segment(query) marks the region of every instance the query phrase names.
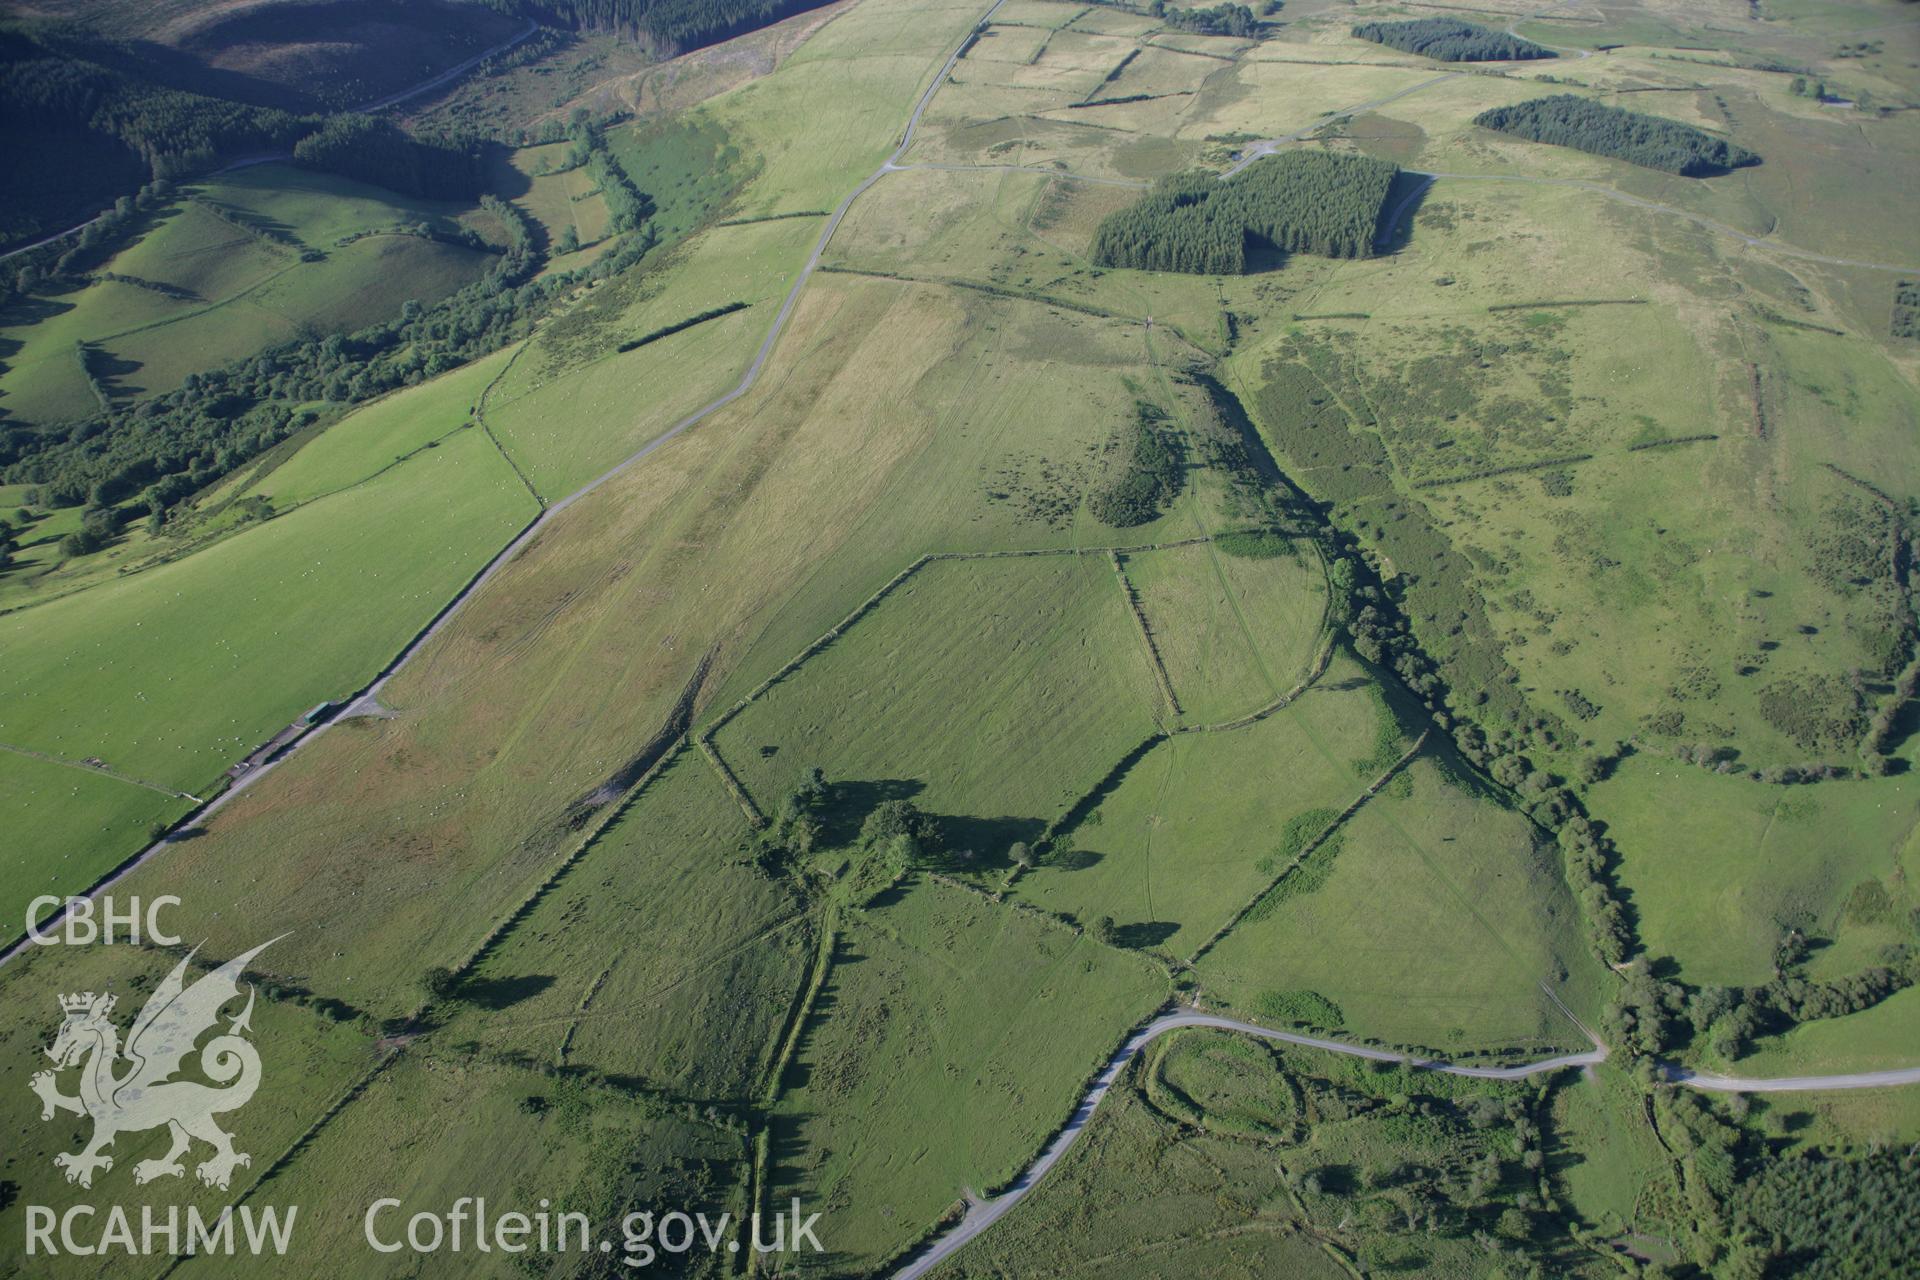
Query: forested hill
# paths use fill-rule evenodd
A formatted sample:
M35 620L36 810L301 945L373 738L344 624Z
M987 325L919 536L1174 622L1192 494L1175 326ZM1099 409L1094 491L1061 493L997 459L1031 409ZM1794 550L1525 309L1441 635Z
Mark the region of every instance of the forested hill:
M1249 239L1281 250L1335 257L1365 257L1371 253L1380 212L1397 169L1393 164L1356 154L1300 150L1260 159L1235 178L1224 182L1206 171L1181 174L1164 179L1135 205L1105 217L1096 231L1091 256L1102 266L1210 274L1234 274L1245 270Z
M218 155L242 150L288 146L309 125L290 112L224 100L144 81L87 55L91 48L63 40L0 31L0 119L10 133L19 129L84 130L113 139L138 155L155 177L175 177Z
M1550 49L1510 34L1459 20L1443 18L1424 18L1413 20L1365 23L1354 27L1352 33L1355 37L1442 61L1495 61L1549 58L1555 56Z
M1476 125L1535 141L1570 147L1685 176L1704 177L1760 162L1760 156L1727 140L1673 120L1613 108L1574 95L1562 94L1490 109L1473 118Z
M655 52L668 55L724 40L829 2L825 0L483 0L493 8L552 26L608 31L632 38Z
M10 160L0 178L0 245L46 233L133 191L149 179L183 179L241 155L294 153L302 163L417 196L445 199L473 199L479 192L479 166L472 145L412 140L389 125L357 116L325 117L236 102L157 84L83 55L84 46L0 32L0 144Z

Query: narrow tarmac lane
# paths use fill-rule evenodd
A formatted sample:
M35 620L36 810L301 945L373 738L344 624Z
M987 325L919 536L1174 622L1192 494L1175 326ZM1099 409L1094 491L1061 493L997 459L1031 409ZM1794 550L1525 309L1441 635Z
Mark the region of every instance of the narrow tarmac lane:
M1118 1075L1132 1057L1161 1035L1184 1028L1210 1028L1377 1061L1400 1063L1424 1070L1478 1079L1515 1080L1569 1068L1597 1065L1608 1057L1608 1049L1596 1040L1594 1049L1505 1068L1469 1067L1279 1030L1221 1016L1185 1009L1158 1017L1128 1039L1104 1065L1060 1132L1005 1191L989 1200L970 1199L964 1218L893 1275L893 1280L919 1280L992 1225L1025 1198L1077 1140ZM1796 1092L1865 1088L1920 1083L1920 1067L1878 1072L1768 1079L1729 1078L1668 1066L1667 1079L1689 1087L1716 1092ZM1556 1004L1560 999L1547 989Z

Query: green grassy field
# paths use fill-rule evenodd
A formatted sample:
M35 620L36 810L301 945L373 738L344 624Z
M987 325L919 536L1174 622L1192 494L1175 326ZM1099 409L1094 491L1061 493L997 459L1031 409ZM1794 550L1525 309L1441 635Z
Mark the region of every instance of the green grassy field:
M424 449L455 446L470 432L480 435L472 412L514 355L508 348L424 384L399 391L366 404L294 449L276 448L245 472L243 482L216 496L225 503L256 496L266 498L277 510L301 505L345 491L391 469L421 457Z
M184 560L155 568L103 589L66 597L5 618L6 714L0 733L21 745L72 757L100 756L113 766L183 788L207 786L230 763L316 701L341 694L369 676L508 535L532 514L532 502L483 437L467 435L364 487L342 493L330 508L313 504ZM433 512L431 539L398 564L391 554L396 528L419 530L424 508ZM169 652L176 678L155 682L150 664ZM357 563L361 574L319 573L315 566ZM287 680L287 654L296 643L302 660L295 679ZM341 625L357 616L376 625ZM139 664L118 655L142 653Z
M800 1259L836 1272L875 1267L920 1236L969 1188L982 1193L1007 1181L1041 1148L1084 1084L1131 1026L1165 998L1164 981L1145 964L1058 926L959 890L923 882L847 919L814 1019L804 1029L773 1123L772 1199L794 1197L823 1208L833 1225L830 1259Z
M1122 566L1139 594L1141 609L1187 723L1223 723L1270 703L1300 681L1311 665L1322 625L1325 592L1320 565L1310 546L1297 547L1294 555L1252 559L1225 554L1209 544L1127 555Z
M1368 804L1300 864L1305 876L1280 888L1223 938L1197 967L1204 992L1255 1019L1298 1016L1332 1030L1454 1053L1469 1049L1541 1049L1582 1046L1585 1037L1542 994L1539 984L1572 985L1575 1007L1590 1003L1596 982L1552 846L1542 848L1531 825L1425 757Z
M192 803L82 767L72 767L0 750L0 804L17 834L0 857L5 862L8 886L6 937L18 937L28 900L43 894L63 896L100 878L147 840L151 824L176 818L192 807Z
M1594 1067L1592 1077L1554 1093L1552 1122L1559 1139L1552 1151L1552 1163L1584 1221L1608 1233L1630 1233L1669 1246L1675 1236L1680 1207L1665 1197L1672 1160L1657 1131L1646 1121L1642 1096L1632 1080L1614 1063Z
M164 1155L168 1145L165 1129L122 1134L112 1147L113 1167L97 1174L91 1190L67 1183L52 1162L54 1154L81 1150L92 1128L84 1121L42 1122L40 1099L22 1085L0 1095L0 1133L6 1134L10 1182L32 1189L34 1200L61 1213L74 1204L93 1204L103 1196L164 1195L171 1204L194 1206L209 1222L255 1180L376 1062L373 1038L354 1021L351 1005L332 1006L325 1012L282 992L277 998L262 993L255 1005L251 1027L263 1061L263 1086L243 1110L221 1118L238 1151L252 1155L252 1165L236 1169L229 1191L203 1186L193 1169L209 1152L197 1143L182 1178L156 1182L143 1192L134 1192L134 1164ZM30 948L7 966L10 999L0 1023L0 1052L11 1062L44 1064L62 1017L56 994L89 991L114 993L120 1000L112 1019L125 1031L151 991L176 963L178 956L142 947L118 945ZM37 1274L56 1276L141 1276L151 1271L151 1259L115 1251L117 1256L40 1258L33 1263ZM205 958L222 960L259 944L264 938L239 925L207 935ZM19 1257L24 1255L24 1211L17 1201L0 1213L0 1245ZM248 973L251 979L278 971L271 947ZM187 934L187 946L200 944L203 934ZM71 1076L62 1091L74 1091Z
M1360 795L1384 763L1369 771L1359 766L1384 740L1391 757L1406 745L1355 663L1343 659L1288 709L1247 727L1218 733L1179 734L1151 749L1064 838L1070 849L1055 853L1016 883L1019 897L1088 922L1103 915L1170 955L1185 957L1228 923L1279 875L1298 849L1288 850L1289 836L1304 825L1303 842Z
M185 559L5 616L0 623L6 674L0 697L0 740L70 759L102 758L108 766L168 787L196 791L211 786L224 769L317 702L338 697L364 683L533 512L533 502L484 436L467 433L378 479L259 525ZM60 888L76 890L139 846L120 824L118 843L91 837L63 853ZM413 553L396 560L395 540L410 541Z
M1899 940L1914 870L1915 784L1911 776L1779 788L1675 762L1632 758L1594 791L1596 808L1609 817L1621 855L1620 879L1631 893L1642 938L1651 954L1673 957L1690 983L1762 984L1772 976L1774 949L1790 927L1835 942L1819 959L1836 976L1865 966L1883 945ZM1857 886L1871 882L1890 886L1893 896L1883 918L1849 920L1846 905Z
M805 767L821 767L832 781L909 791L921 808L978 825L977 837L955 834L949 840L997 863L1013 840L1034 837L1151 732L1152 675L1114 574L1101 556L1062 556L933 562L905 582L849 630L722 727L715 744L762 807L771 806Z
M1916 1030L1916 1013L1920 1013L1920 992L1908 987L1870 1009L1843 1017L1803 1023L1781 1036L1762 1038L1731 1069L1743 1075L1781 1076L1891 1070L1909 1067L1920 1054L1920 1030Z

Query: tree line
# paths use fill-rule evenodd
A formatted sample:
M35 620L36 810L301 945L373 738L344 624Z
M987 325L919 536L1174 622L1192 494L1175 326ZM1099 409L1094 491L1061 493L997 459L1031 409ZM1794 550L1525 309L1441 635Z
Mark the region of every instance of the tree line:
M224 159L249 153L291 153L299 164L423 198L473 200L484 177L477 142L463 138L418 139L383 120L356 114L320 116L246 104L164 86L100 60L123 58L111 47L60 35L0 34L0 143L17 156L45 156L49 146L120 149L152 179L176 179L210 169ZM21 210L44 220L73 215L70 202L85 195L59 183L24 184L16 179L6 186L37 209ZM111 180L102 190L96 182L93 198L110 198ZM49 190L36 198L35 186Z
M1356 154L1318 151L1294 151L1261 159L1229 182L1198 170L1166 177L1135 205L1107 216L1097 228L1092 247L1093 260L1103 266L1209 274L1235 274L1244 271L1249 238L1283 251L1334 257L1366 257L1371 253L1380 212L1397 169L1393 164Z
M484 182L478 144L465 140L425 141L412 137L385 119L359 114L341 114L329 118L293 146L294 163L420 198L467 201L477 198Z
M1565 146L1685 176L1706 177L1760 162L1760 156L1725 139L1672 120L1610 107L1575 95L1561 94L1490 109L1473 118L1476 125L1531 140Z
M1424 18L1415 20L1365 23L1354 26L1351 33L1356 37L1410 53L1448 62L1526 60L1555 57L1550 49L1505 32L1454 19Z
M493 9L555 27L614 32L635 40L654 52L667 55L721 41L818 6L828 0L484 0Z
M150 83L103 64L89 54L107 52L57 35L33 35L0 33L0 131L10 134L35 128L70 133L76 129L113 139L139 156L153 177L175 177L200 169L217 157L249 151L284 149L315 127L315 119L278 109L234 102Z
M1253 12L1246 4L1222 3L1211 8L1170 8L1161 0L1155 0L1150 11L1169 28L1189 33L1217 36L1248 37L1255 33L1258 25Z

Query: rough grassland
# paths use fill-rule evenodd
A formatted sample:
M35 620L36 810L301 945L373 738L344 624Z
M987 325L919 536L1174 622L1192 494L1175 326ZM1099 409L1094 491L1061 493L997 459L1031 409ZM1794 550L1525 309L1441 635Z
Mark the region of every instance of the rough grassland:
M1482 1103L1520 1102L1523 1095L1512 1086L1406 1071L1376 1072L1348 1057L1263 1044L1230 1033L1195 1029L1161 1038L1124 1071L1074 1147L1031 1196L934 1275L944 1280L1046 1274L1063 1259L1087 1260L1074 1273L1120 1278L1199 1275L1245 1280L1277 1276L1325 1280L1356 1274L1415 1274L1442 1280L1471 1280L1485 1273L1485 1250L1467 1234L1406 1229L1409 1205L1422 1202L1418 1182L1391 1188L1333 1181L1374 1168L1415 1168L1423 1178L1511 1155L1516 1131L1509 1120L1477 1128L1464 1115ZM1496 1192L1496 1206L1517 1191Z
M1233 359L1239 388L1261 403L1262 422L1289 472L1317 496L1344 502L1336 516L1408 578L1410 605L1429 650L1483 666L1449 673L1457 688L1510 698L1500 665L1519 671L1539 711L1560 717L1567 738L1650 738L1734 748L1750 766L1840 759L1850 746L1800 741L1763 702L1768 690L1811 674L1843 686L1849 669L1879 667L1891 597L1877 585L1851 582L1888 562L1839 545L1875 545L1842 529L1841 517L1873 513L1872 500L1822 465L1827 459L1895 495L1910 489L1912 439L1897 428L1896 367L1875 347L1745 319L1723 299L1760 295L1772 311L1840 305L1797 285L1786 271L1759 272L1729 243L1667 217L1620 209L1576 190L1443 180L1424 199L1405 250L1340 272L1340 310L1366 319L1269 328ZM1350 421L1375 423L1349 446L1332 435L1291 431L1276 409L1301 398L1260 398L1274 356L1299 360ZM1598 298L1638 303L1491 311L1525 302ZM1303 276L1295 313L1321 311L1319 282ZM1499 254L1475 251L1493 225L1518 226ZM1762 367L1762 419L1757 427L1748 364ZM1464 646L1450 624L1480 625L1487 631ZM1682 447L1635 447L1707 434ZM1602 292L1584 282L1591 271L1610 281ZM1538 471L1485 475L1511 465Z
M898 415L834 412L825 397L860 346L839 341L822 361L778 357L758 392L577 504L500 573L381 695L399 719L352 722L327 733L128 883L238 883L262 928L290 932L283 964L354 987L355 996L384 1015L412 1008L424 968L464 960L496 923L523 903L577 839L568 824L575 805L624 769L665 726L705 656L715 658L714 685L755 633L757 613L808 594L794 643L772 646L762 674L783 663L900 569L898 544L871 578L812 574L891 487L922 479L911 465L932 438L932 423ZM784 351L818 354L825 334L859 333L888 322L898 287L809 290ZM220 899L196 896L187 913L220 911ZM357 941L344 956L327 938L349 934ZM740 515L750 500L761 517Z
M1348 1033L1451 1052L1469 1049L1541 1049L1579 1046L1585 1038L1541 995L1539 981L1558 983L1563 965L1590 967L1554 850L1539 848L1530 823L1464 788L1425 757L1406 771L1411 787L1391 786L1361 809L1339 835L1306 860L1332 855L1320 886L1285 897L1274 909L1238 924L1198 966L1204 992L1257 1020L1273 997L1310 991L1339 1007Z
M1234 1278L1281 1275L1289 1280L1343 1280L1347 1275L1301 1227L1280 1178L1266 1134L1211 1133L1202 1125L1182 1125L1157 1106L1142 1069L1126 1071L1074 1147L1026 1201L933 1274L941 1280L986 1280L1045 1272L1065 1258L1100 1260L1085 1273L1118 1278L1159 1275ZM1269 1066L1262 1070L1266 1050L1222 1036L1216 1043L1221 1052L1250 1052L1233 1087L1209 1099L1223 1107L1255 1107L1290 1128L1295 1112L1292 1090ZM1171 1043L1184 1046L1190 1035L1181 1033Z
M745 1143L740 1135L605 1084L553 1077L515 1065L421 1047L410 1050L385 1070L272 1182L272 1202L315 1207L301 1214L298 1254L320 1273L367 1274L377 1263L362 1229L366 1207L385 1196L404 1200L377 1220L382 1239L404 1243L408 1217L425 1209L442 1215L463 1196L484 1197L491 1212L560 1212L586 1213L592 1225L586 1248L595 1252L603 1239L621 1248L621 1218L629 1211L672 1205L694 1211L741 1213ZM462 1252L404 1253L412 1276L523 1277L526 1255L477 1252L468 1233ZM201 1263L209 1276L258 1276L260 1263L243 1255ZM581 1260L577 1227L566 1245L573 1261Z
M823 26L771 74L714 99L706 105L741 154L758 157L763 166L753 185L741 196L736 216L755 216L792 209L831 209L894 148L908 112L941 63L987 7L976 0L916 0L912 4L858 5ZM804 141L794 131L795 122L804 122Z
M1145 963L1065 929L959 890L924 882L850 919L814 1018L804 1031L774 1123L773 1201L795 1197L824 1210L832 1227L832 1259L801 1258L839 1271L872 1268L921 1235L969 1188L982 1193L1006 1183L1042 1147L1092 1074L1130 1027L1163 1000L1165 983Z
M737 384L820 227L815 219L795 219L706 231L679 247L630 289L625 283L601 287L583 304L533 337L487 399L487 422L543 493L556 500L583 485L688 414ZM628 352L618 352L619 343L738 300L752 306Z
M816 557L792 598L758 630L753 653L720 690L720 705L732 702L844 618L847 612L923 553L1105 546L1177 540L1202 532L1179 506L1149 524L1116 531L1087 512L1087 499L1107 474L1103 451L1132 415L1141 392L1138 330L1130 325L976 291L827 274L809 286L809 296L838 309L837 334L808 330L806 364L823 378L817 391L772 397L776 412L804 416L804 431L838 436L850 422L876 419L889 431L888 451L860 470L865 505L856 529L808 532ZM789 517L805 525L804 503Z
M1127 555L1123 560L1124 570L1140 596L1141 608L1187 723L1204 724L1227 721L1271 702L1303 678L1313 659L1325 608L1325 586L1317 557L1309 545L1298 546L1297 555L1254 559L1236 557L1204 545Z
M832 780L909 785L922 809L989 820L989 825L1045 823L1064 811L1149 732L1153 676L1112 570L1101 556L1050 556L928 564L858 623L728 723L715 738L719 749L764 808L773 805L805 767L820 766ZM997 858L1004 848L975 850Z
M1139 198L1134 188L1060 182L1039 173L915 170L895 174L864 196L843 224L826 259L835 266L984 285L1033 300L1038 307L1059 303L1093 310L1136 325L1130 350L1110 334L1110 351L1099 363L1138 363L1142 325L1152 316L1156 340L1167 330L1210 352L1224 348L1222 288L1235 312L1248 315L1263 282L1251 276L1224 282L1181 274L1097 269L1086 254L1100 217ZM1024 328L1049 350L1086 324L1061 306L1054 306L1054 322L1030 318ZM1039 158L1017 149L984 156L982 163L1046 163L1044 150Z
M817 945L809 921L788 887L762 874L739 851L749 834L744 817L697 752L681 749L594 846L488 954L465 982L469 1001L450 1018L448 1035L545 1066L588 1071L689 1097L749 1101L775 1054L775 1042ZM633 923L647 921L638 940Z
M936 53L958 39L970 15L957 6L930 9L890 9L877 6L830 25L822 39L830 48L840 49L837 66L819 61L803 76L813 88L797 94L792 103L805 99L813 102L814 111L774 112L783 125L795 119L815 120L834 135L834 142L825 149L832 154L838 146L854 147L863 161L883 153L887 144L883 130L890 131L904 112ZM631 665L647 674L640 683L648 690L629 700L616 700L611 706L603 696L604 682L588 678L579 688L593 690L593 702L603 709L590 715L601 718L610 731L607 737L577 737L574 723L563 718L549 723L550 707L533 710L534 721L555 726L535 734L527 746L531 758L542 761L541 783L535 786L531 775L519 785L541 792L540 801L516 811L509 805L498 812L502 825L520 828L520 834L506 841L506 848L514 848L530 834L525 827L530 814L547 815L579 793L566 791L562 780L557 800L548 788L553 780L585 775L583 791L597 785L622 760L657 730L659 718L678 695L702 644L692 654L683 650L633 649L630 630L606 632L584 650L552 655L564 661L578 661L586 671L617 647L616 667ZM355 576L334 573L358 562L354 555L334 554L310 541L302 550L315 573L298 584L302 591L297 600L298 607L314 609L327 617L329 633L341 637L342 643L368 654L371 664L386 660L397 647L400 635L410 633L419 622L395 617L389 610L380 612L381 625L400 621L393 636L373 634L377 629L340 625L348 615L335 605L329 591L343 592L355 607L369 603L364 583ZM676 633L716 638L753 607L751 602L760 602L766 582L780 580L756 575L737 581L734 607L721 606L712 596L687 601L688 615L678 609L660 610L657 603L665 591L663 579L643 574L630 585L639 588L644 612L661 626L655 637L671 642ZM395 538L411 536L398 530L415 528L414 524L394 524L407 509L404 503L391 500L397 493L385 493L377 484L356 492L356 496L342 499L343 524L358 527L349 539L365 534L356 544L369 550L378 545L382 556L389 556ZM808 459L805 466L788 465L774 488L790 488L796 503L805 495L805 505L817 510L817 496L826 486L815 482L817 477L835 473L843 481L847 473L844 464L862 446L857 434L849 437L842 422L833 423L834 439L827 448L810 447L794 454ZM763 474L757 469L782 443L780 439L754 441L744 450L699 451L707 464L718 466L704 478L715 481L714 495L727 495L721 505L729 509L753 488L752 478ZM190 771L203 778L233 758L235 745L250 747L280 720L279 712L259 718L267 722L258 728L251 724L239 724L230 729L222 722L229 718L213 710L217 723L210 741L198 751L205 759L204 766ZM743 563L774 565L789 564L808 553L805 545L788 542L782 521L774 518L766 526L751 522L739 528L739 541L756 544ZM783 184L789 178L800 178L804 184L821 176L832 177L819 166L820 153L809 147L807 155L769 166L761 172L768 185L761 189L769 200L786 209L809 198L810 192L797 197ZM366 826L378 828L394 811L378 803L364 803L370 798L361 794L349 820L335 830L345 848L358 848ZM410 808L400 827L410 831L409 841L418 841L429 827L465 842L458 825L445 816L439 801L433 800L417 808ZM670 464L651 468L649 476L638 478L624 493L623 500L630 504L636 491L644 493L663 480L670 486L686 477ZM454 530L436 529L436 536L450 537L482 558L501 542L513 523L488 536L474 539ZM240 566L223 563L220 558L233 555L230 549L216 549L212 561L219 571L210 576L216 594L232 592L234 583L251 580L248 573L226 573L225 569ZM310 694L300 690L286 700L288 717L320 697L336 693L349 681L329 678L312 682L323 686ZM47 730L56 739L78 732L66 724L68 717L45 702L52 694L41 694L44 713L31 718ZM711 582L698 557L687 556L678 540L669 540L669 545L660 548L664 559L682 561L682 567L674 572L691 572ZM422 620L445 599L453 584L471 572L471 565L458 565L443 586L421 602L430 606L419 616ZM284 823L274 821L258 831L258 838L279 849L290 840L300 843ZM497 698L490 704L471 709L496 727L508 716L503 710L519 700ZM717 513L715 507L695 505L676 515L682 530L699 525L702 520ZM305 532L290 518L274 522L263 531L266 542L276 537L272 530ZM221 857L219 840L210 835L197 842L208 858L216 861ZM578 742L577 748L558 753L562 761L556 761L550 740L555 735ZM390 498L365 509L382 517L377 523L369 520L358 505L369 494ZM722 432L717 443L730 447L741 443L739 428L742 418L736 413L734 433ZM866 87L875 96L859 103L846 92L850 80ZM611 565L603 561L587 566L586 581L601 581ZM650 502L643 501L630 508L641 524L657 510ZM761 538L771 539L770 545L788 544L771 558L758 555ZM781 108L786 101L779 92L762 87L760 91L772 108ZM515 672L508 683L517 696L527 688L525 672ZM579 523L584 534L590 538L603 530L597 521L589 517ZM898 455L888 453L870 459L883 470L898 463ZM399 778L388 778L387 786L403 792L410 786L403 778L413 776L410 769ZM212 671L201 657L195 660L195 669L209 672L225 685L228 673ZM155 751L177 757L180 743L154 743ZM485 635L497 625L481 613L479 630L468 635ZM436 913L425 903L428 918L445 928L450 922L444 913ZM206 707L210 699L190 694L182 701L196 708ZM798 320L788 342L804 342L805 325ZM270 606L258 627L270 632L276 619ZM432 824L414 821L424 813L442 812L441 818ZM368 735L345 730L340 736L341 745ZM35 679L36 687L58 691L59 681ZM627 558L617 541L610 560L616 565ZM331 855L310 861L309 866L315 872L328 865ZM456 451L449 446L431 452L431 456L444 460ZM310 838L332 846L334 835L324 837L316 828ZM551 580L580 582L578 575L554 575ZM323 508L305 508L300 514L309 521L318 518L311 514ZM192 560L170 570L175 574L188 573ZM415 672L409 672L409 679L396 688L397 693L411 687ZM848 607L858 596L850 593L847 600L827 607ZM737 545L723 552L724 560L743 549ZM515 891L510 887L501 902L515 901ZM504 468L500 469L506 485L516 483ZM269 789L264 812L274 812ZM310 884L309 875L304 872L293 879ZM417 933L408 950L420 951ZM851 38L854 43L833 45L832 40ZM231 617L231 609L213 610L222 617ZM516 885L525 882L509 876L505 884ZM749 526L767 529L765 534L752 533ZM246 811L244 804L230 811L237 815ZM250 866L267 865L249 856ZM929 13L938 14L942 20L928 21ZM845 57L849 51L857 51L861 57ZM551 776L543 771L549 766L557 769ZM197 648L203 637L196 636L192 644ZM436 843L433 835L426 835L427 844ZM402 976L398 984L404 986L411 980ZM390 477L382 482L390 485L396 482ZM524 789L515 798L525 800ZM614 508L602 506L603 515ZM784 69L769 80L778 80ZM325 760L325 751L315 752ZM728 520L717 527L726 529ZM247 545L244 540L230 545ZM865 142L858 141L864 130Z

